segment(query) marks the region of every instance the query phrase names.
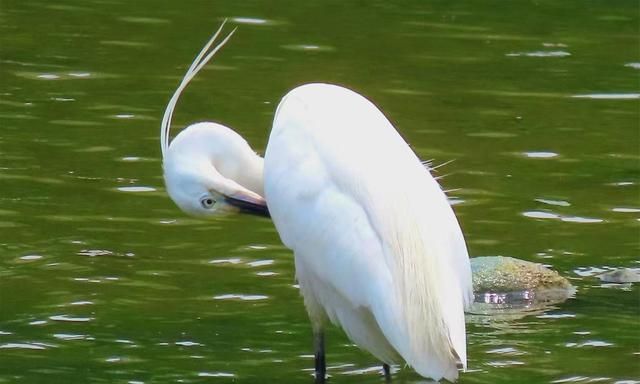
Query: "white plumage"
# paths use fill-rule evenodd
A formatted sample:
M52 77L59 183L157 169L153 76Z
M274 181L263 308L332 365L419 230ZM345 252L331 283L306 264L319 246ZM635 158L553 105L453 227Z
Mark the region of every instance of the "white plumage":
M457 378L456 359L466 363L465 332L463 307L471 298L471 278L466 249L459 226L444 194L437 183L382 113L365 98L345 88L324 84L309 84L295 89L285 96L277 110L265 157L265 196L273 220L284 244L294 251L297 275L313 324L320 327L325 313L332 322L340 325L353 341L387 363L397 362L396 356L400 355L423 376L452 379Z
M385 363L400 363L403 359L422 376L453 381L458 377L457 365L466 366L466 350L464 309L472 299L471 275L466 247L460 228L446 197L437 182L378 108L362 96L346 88L327 84L308 84L293 89L282 100L277 109L263 164L239 135L228 128L215 123L200 123L186 129L168 146L170 117L180 92L211 56L202 59L211 41L192 65L167 109L162 132L165 178L170 196L188 213L208 215L237 206L256 211L265 202L283 243L294 251L297 278L315 332L321 332L327 320L343 328L350 339ZM206 196L214 197L215 202L210 207Z

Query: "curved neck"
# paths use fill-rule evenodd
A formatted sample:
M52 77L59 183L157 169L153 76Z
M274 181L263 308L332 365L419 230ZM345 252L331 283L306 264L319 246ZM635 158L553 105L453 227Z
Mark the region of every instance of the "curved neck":
M212 167L224 178L230 180L251 191L264 197L263 175L264 159L255 153L244 139L234 131L229 128L216 123L195 123L186 128L176 136L169 146L164 163L165 167L169 164L176 166L183 172L200 172L206 174L206 169Z
M242 156L238 164L236 164L231 167L225 167L226 164L220 164L215 166L221 174L225 177L233 180L244 187L264 197L264 183L263 181L264 175L263 171L264 167L264 159L255 153L252 152L250 156Z

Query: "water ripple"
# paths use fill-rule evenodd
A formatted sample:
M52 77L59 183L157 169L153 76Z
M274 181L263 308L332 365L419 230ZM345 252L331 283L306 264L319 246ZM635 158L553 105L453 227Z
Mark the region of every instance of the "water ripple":
M568 347L572 348L574 347L578 348L585 347L605 347L612 346L615 344L607 342L598 340L589 340L582 343L578 343L572 342L566 343L565 346Z
M510 360L506 361L494 361L488 362L485 364L494 367L504 367L520 365L524 365L525 363L521 361Z
M509 347L505 347L503 348L499 348L486 351L486 353L491 354L511 355L514 356L524 355L528 353L523 351L522 351L515 349L517 348Z
M151 46L151 44L146 42L132 41L122 40L103 40L99 42L99 43L103 45L108 45L121 47L140 48L147 47Z
M558 156L558 153L547 151L532 151L528 152L523 152L522 154L527 157L530 158L542 158L546 159L550 158L554 158Z
M255 25L272 26L278 24L276 21L272 20L259 18L249 17L235 17L230 19L233 22L239 24L251 25Z
M534 218L539 219L559 219L560 217L559 215L554 213L541 211L527 211L522 214L526 217Z
M604 269L597 267L581 267L574 269L574 273L582 277L591 277L604 272L608 271L608 269Z
M619 186L623 187L632 186L636 184L635 182L631 181L619 181L621 182L616 182L608 184L608 185L615 186Z
M91 301L77 301L69 303L69 305L74 306L78 306L91 305L95 304Z
M379 373L381 370L380 366L372 366L372 367L350 370L342 372L340 373L343 375L360 375L374 373Z
M610 209L614 212L623 213L640 213L640 208L621 207L617 207Z
M308 44L293 44L291 45L284 45L281 47L288 50L299 51L303 51L322 52L326 52L335 50L335 48L331 46L324 45Z
M571 56L570 52L562 51L534 51L530 52L514 52L505 54L505 56L512 57L518 57L522 56L529 57L564 57Z
M513 138L519 136L515 133L508 132L490 131L483 131L481 132L476 132L468 133L467 136L472 137L487 138L494 139L498 139Z
M640 99L640 93L598 93L594 94L585 94L573 95L570 97L577 98L595 99L610 100L631 100Z
M43 350L47 349L44 344L38 343L7 343L5 344L0 344L0 349L22 349L39 350Z
M95 338L87 335L81 334L72 334L58 333L53 335L54 338L66 341L79 340L95 340Z
M222 294L224 295L219 295L212 297L216 300L231 300L252 301L263 300L268 299L268 296L264 295L254 295L234 294Z
M226 259L217 259L211 260L207 263L212 264L231 264L233 265L241 263L243 261L239 258L230 258Z
M145 24L151 25L154 24L169 24L170 20L160 18L144 17L125 16L123 17L118 18L118 20L130 23Z
M543 43L542 45L545 47L559 47L566 48L567 46L566 44L560 43Z
M130 186L126 187L118 187L117 190L124 192L140 193L141 192L154 192L158 190L154 188L146 186Z
M14 75L20 77L33 80L63 80L86 79L106 79L117 78L118 76L111 74L96 72L77 71L67 72L42 72L22 71L13 72Z
M93 320L93 318L91 317L74 317L67 315L54 315L49 317L49 319L56 321L69 322L88 322Z
M236 377L236 375L232 373L224 372L199 372L198 375L198 377Z
M536 318L543 319L556 319L571 318L575 318L576 316L575 314L565 313L558 313L556 314L545 314L536 316Z
M49 123L55 125L71 126L80 127L92 127L103 126L105 123L97 121L79 120L59 119L49 121Z
M77 255L93 257L102 256L107 256L115 254L113 252L108 250L94 249L84 249L78 252L77 251Z
M551 219L560 220L564 222L588 224L591 223L601 223L605 221L604 219L575 216L563 216L559 214L553 212L543 211L526 211L521 214L526 217L538 219Z
M258 267L268 265L270 265L274 263L274 260L273 260L267 259L269 260L259 260L247 263L247 265L251 266L252 267Z
M605 221L602 219L597 218L593 218L574 216L570 216L572 217L563 217L560 219L564 222L581 223L600 223Z
M538 198L534 201L540 202L544 204L557 206L561 206L566 207L571 205L569 202L561 200L555 200Z
M570 377L569 377L552 381L550 382L558 384L562 383L567 383L584 381L592 379L590 377L582 376L572 376Z
M199 346L203 346L205 345L197 342L189 341L177 341L179 342L175 342L175 345L187 347Z

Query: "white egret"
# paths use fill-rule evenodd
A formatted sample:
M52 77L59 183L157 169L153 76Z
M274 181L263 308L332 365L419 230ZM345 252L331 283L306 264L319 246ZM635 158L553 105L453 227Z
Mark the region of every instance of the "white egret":
M328 322L339 325L351 340L383 362L385 374L389 378L389 364L406 362L422 376L453 381L457 379L459 367L466 368L466 342L464 310L473 297L468 255L461 229L442 189L380 110L363 96L340 86L325 84L307 84L291 90L281 101L277 108L264 159L255 153L241 136L223 125L207 122L194 124L181 131L169 145L170 122L178 98L188 83L234 32L209 52L210 47L221 31L222 25L194 61L167 106L161 127L161 142L165 182L170 197L186 213L203 216L238 210L271 216L283 243L294 251L296 275L314 333L317 382L325 382L325 366L323 329Z

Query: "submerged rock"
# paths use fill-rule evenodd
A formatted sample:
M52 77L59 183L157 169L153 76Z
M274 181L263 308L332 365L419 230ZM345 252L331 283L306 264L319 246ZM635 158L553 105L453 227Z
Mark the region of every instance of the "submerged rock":
M556 272L547 268L541 264L513 258L500 256L489 256L487 257L478 257L470 259L473 277L473 286L474 292L508 292L539 289L568 289L572 287L568 280L560 275Z
M566 278L562 277L556 272L540 264L503 256L470 258L472 273L475 302L470 312L480 314L490 314L497 311L512 310L529 310L542 309L549 305L562 302L575 294L575 289Z
M597 276L601 281L608 283L615 283L619 284L630 283L635 283L640 282L640 275L639 271L633 269L625 268L615 270L606 272L601 274Z

